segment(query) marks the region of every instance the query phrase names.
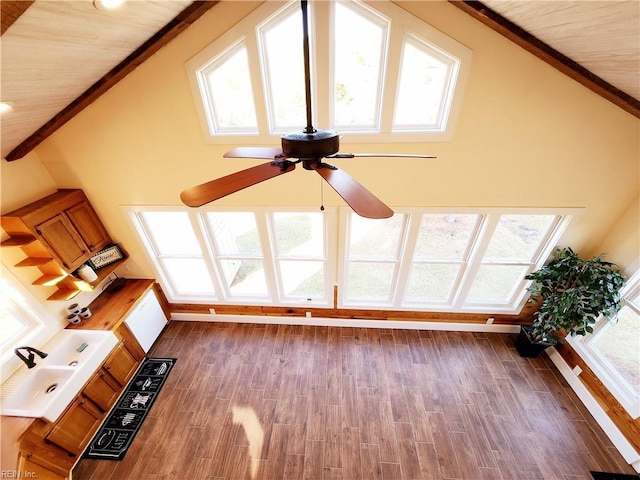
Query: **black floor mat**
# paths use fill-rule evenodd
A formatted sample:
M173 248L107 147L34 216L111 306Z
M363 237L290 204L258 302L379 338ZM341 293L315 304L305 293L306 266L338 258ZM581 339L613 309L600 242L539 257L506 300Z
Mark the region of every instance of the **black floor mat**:
M602 472L597 472L591 471L590 473L594 480L639 480L640 476L629 474L610 473Z
M173 358L146 358L132 379L124 390L117 402L83 454L83 458L121 460L125 455L139 429L152 406L158 394L177 359Z

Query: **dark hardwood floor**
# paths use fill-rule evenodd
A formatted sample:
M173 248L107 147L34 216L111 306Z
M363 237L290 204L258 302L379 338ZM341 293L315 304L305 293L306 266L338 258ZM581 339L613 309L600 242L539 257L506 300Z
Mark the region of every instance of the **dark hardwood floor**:
M122 461L82 460L73 472L73 480L170 479L348 479L492 479L526 479L591 480L590 470L633 473L548 359L522 359L514 352L512 335L456 332L245 324L172 322L149 354L158 357L175 357L179 359L126 457Z

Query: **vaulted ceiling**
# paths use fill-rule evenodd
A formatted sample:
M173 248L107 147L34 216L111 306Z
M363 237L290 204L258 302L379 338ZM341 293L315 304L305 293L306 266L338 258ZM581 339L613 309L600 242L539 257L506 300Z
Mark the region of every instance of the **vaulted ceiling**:
M116 11L101 11L90 2L2 0L2 38L1 100L10 103L14 109L2 116L1 134L2 158L16 160L22 157L201 16L219 2L178 0L137 2L129 1ZM539 2L487 0L483 3L452 0L451 3L635 116L640 118L640 3L636 1L567 1Z

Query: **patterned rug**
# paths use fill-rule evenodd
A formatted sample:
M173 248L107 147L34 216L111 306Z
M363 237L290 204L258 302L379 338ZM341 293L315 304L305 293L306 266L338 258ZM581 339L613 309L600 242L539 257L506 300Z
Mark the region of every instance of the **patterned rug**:
M591 471L590 473L594 480L636 480L640 479L640 477L635 475L629 474L610 473L604 472L597 472Z
M173 358L146 358L119 398L115 406L109 414L83 454L82 458L120 460L124 457L134 438L151 408L158 394L174 365L177 359Z

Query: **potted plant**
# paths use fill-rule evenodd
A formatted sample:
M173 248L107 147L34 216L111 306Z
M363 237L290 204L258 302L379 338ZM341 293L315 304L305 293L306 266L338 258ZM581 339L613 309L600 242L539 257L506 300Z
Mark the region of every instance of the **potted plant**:
M570 247L556 249L553 261L524 277L535 282L527 289L531 296L529 300L538 304L538 308L534 315L534 320L531 326L521 326L520 334L516 342L516 348L522 357L535 357L549 346L562 342L563 337L567 335L585 335L593 332L592 326L601 315L607 318L617 313L620 308L620 292L624 279L615 264L601 260L601 255L590 259L581 259Z

